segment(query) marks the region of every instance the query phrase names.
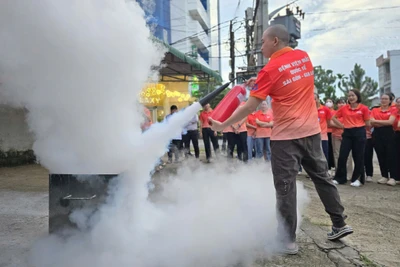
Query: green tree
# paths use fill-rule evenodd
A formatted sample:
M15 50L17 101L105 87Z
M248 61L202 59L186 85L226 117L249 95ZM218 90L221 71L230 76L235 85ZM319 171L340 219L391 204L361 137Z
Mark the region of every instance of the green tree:
M336 83L337 77L333 72L333 71L329 69L325 69L320 66L315 66L314 69L314 83L319 95L323 94L324 96L322 99L324 104L325 103L327 99L331 99L335 102L337 98L336 93Z
M354 68L348 77L344 75L340 74L337 75L340 82L338 84L339 89L346 95L348 94L349 90L354 89L359 89L361 93L363 99L363 103L367 105L371 105L371 101L369 98L376 95L379 91L378 82L374 81L372 78L365 75L365 70L359 64L355 64Z

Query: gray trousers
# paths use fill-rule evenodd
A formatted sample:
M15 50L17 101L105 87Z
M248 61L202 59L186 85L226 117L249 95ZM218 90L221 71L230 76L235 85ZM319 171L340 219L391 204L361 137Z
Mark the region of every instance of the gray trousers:
M297 218L296 178L301 164L310 176L315 185L318 194L325 208L325 210L330 216L334 227L340 228L345 226L344 217L343 213L344 209L342 205L338 191L328 174L328 165L322 150L320 134L315 135L299 139L287 140L271 141L271 151L272 157L271 162L276 192L278 218L280 219L278 224L279 228L278 230L283 242L295 242L296 238Z

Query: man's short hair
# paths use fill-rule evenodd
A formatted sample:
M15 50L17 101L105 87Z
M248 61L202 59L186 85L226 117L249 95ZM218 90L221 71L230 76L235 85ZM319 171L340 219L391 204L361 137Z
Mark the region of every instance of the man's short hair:
M268 32L268 36L272 38L278 38L284 45L288 45L290 40L289 34L287 28L283 25L277 24L275 25L270 26L267 28Z
M170 108L170 111L177 110L178 109L176 105L172 105Z

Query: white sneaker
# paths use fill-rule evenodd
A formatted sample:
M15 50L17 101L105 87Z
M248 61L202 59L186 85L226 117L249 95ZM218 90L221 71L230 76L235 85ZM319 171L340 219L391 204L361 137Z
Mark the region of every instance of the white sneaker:
M378 180L378 184L388 184L386 183L390 180L389 179L384 177Z
M351 186L356 187L360 187L361 185L360 181L358 180L354 181L356 182L351 183Z
M340 184L335 180L333 180L333 183L336 185Z
M387 183L387 185L394 186L396 185L396 180L395 180L392 178L391 177Z
M366 182L373 182L373 180L371 176L367 176L366 178Z

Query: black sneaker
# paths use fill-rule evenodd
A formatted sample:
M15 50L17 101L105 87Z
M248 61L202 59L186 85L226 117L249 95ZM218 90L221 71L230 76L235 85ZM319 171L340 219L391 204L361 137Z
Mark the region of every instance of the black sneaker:
M343 228L338 228L332 227L332 232L328 233L328 240L333 241L339 240L340 239L348 235L353 233L353 230L351 226L345 225L347 226L341 227Z

